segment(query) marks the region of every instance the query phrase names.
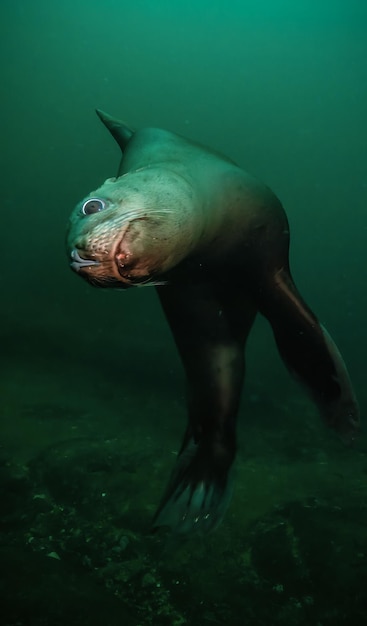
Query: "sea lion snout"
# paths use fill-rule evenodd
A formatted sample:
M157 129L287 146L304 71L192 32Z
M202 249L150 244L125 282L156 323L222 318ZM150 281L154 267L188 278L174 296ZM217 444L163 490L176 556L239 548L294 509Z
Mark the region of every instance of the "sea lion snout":
M71 260L70 265L73 270L77 272L86 267L89 267L93 265L99 265L99 261L88 258L84 256L82 252L75 248L70 253Z

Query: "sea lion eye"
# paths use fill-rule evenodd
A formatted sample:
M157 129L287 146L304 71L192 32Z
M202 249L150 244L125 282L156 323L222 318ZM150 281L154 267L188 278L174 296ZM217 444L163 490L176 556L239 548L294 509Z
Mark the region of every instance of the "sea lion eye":
M98 198L91 198L84 202L82 206L81 211L84 215L90 215L99 212L105 208L106 207L106 203L102 200Z

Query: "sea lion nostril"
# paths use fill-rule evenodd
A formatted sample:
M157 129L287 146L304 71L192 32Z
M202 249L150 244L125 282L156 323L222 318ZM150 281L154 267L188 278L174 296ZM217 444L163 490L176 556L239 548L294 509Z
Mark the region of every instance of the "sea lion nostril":
M99 212L105 208L106 207L106 203L101 199L97 198L91 198L84 202L84 203L81 210L84 215L90 215Z
M99 263L98 261L90 259L80 256L79 251L75 248L71 251L70 255L72 260L70 264L71 268L75 271L79 271L80 269L94 265L98 265Z

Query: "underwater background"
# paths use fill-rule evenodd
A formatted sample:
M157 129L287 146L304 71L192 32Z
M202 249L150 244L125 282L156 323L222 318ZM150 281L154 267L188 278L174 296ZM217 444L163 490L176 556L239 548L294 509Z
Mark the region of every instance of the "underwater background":
M64 246L67 221L74 204L118 170L119 150L94 113L96 106L136 127L159 126L219 149L270 186L282 200L291 224L291 263L296 285L341 348L358 396L364 421L367 401L365 357L366 348L367 132L367 7L363 1L188 0L91 0L0 0L1 235L0 522L0 626L89 625L296 625L335 626L367 623L367 447L364 432L350 449L324 427L313 404L284 369L267 323L258 318L247 348L247 374L239 422L239 449L234 499L220 528L207 537L167 542L149 534L150 521L164 488L179 445L186 421L183 372L153 288L114 292L91 288L70 272Z

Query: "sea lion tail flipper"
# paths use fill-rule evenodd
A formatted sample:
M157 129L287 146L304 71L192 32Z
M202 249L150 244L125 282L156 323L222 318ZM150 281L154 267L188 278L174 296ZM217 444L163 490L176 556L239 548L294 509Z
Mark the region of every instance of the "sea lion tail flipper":
M96 113L100 119L109 131L118 144L121 150L123 154L127 144L133 135L134 131L121 121L98 109L96 109Z
M153 532L164 527L175 533L183 534L195 531L207 532L217 527L220 523L228 507L232 493L231 466L232 462L224 462L205 446L195 443L191 438L178 457L177 462L164 495L153 520Z

